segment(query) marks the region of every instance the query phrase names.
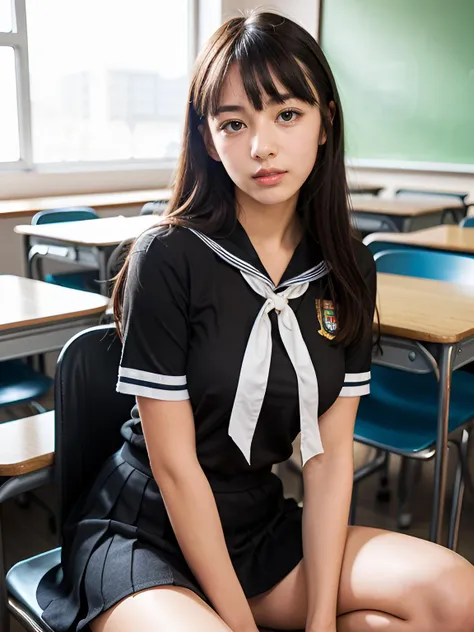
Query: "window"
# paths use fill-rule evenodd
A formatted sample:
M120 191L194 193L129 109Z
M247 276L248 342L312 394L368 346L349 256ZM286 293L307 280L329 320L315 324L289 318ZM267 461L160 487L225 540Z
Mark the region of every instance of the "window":
M0 86L2 86L2 91L0 114L0 162L9 162L18 161L20 157L18 119L17 96L15 68L15 58L13 48L4 46L0 48Z
M180 144L189 78L190 61L194 43L190 41L193 0L175 0L165 5L154 0L14 0L19 39L7 48L7 35L0 34L0 77L4 102L0 119L0 162L16 161L20 155L25 166L57 163L70 164L98 162L168 160L177 157ZM15 23L10 0L0 0L0 32ZM26 82L18 105L15 85ZM14 52L26 61L23 67L17 63L16 79ZM26 128L18 135L18 121Z
M0 32L7 33L12 31L12 4L11 0L0 0Z

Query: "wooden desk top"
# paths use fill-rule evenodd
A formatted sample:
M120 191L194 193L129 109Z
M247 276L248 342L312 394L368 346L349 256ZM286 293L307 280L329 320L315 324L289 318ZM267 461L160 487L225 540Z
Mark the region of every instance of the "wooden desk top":
M431 249L442 250L467 254L474 254L474 228L464 228L454 225L441 225L408 233L372 233L365 238L364 243L368 244L377 241L395 243L407 244Z
M2 299L0 307L0 332L38 324L45 324L70 318L97 314L98 316L105 311L109 303L109 299L101 295L63 287L41 281L10 275L0 275L0 295Z
M12 217L26 215L30 215L42 210L46 210L58 208L65 208L73 206L88 206L96 209L100 209L104 210L108 208L131 206L157 200L168 200L171 195L171 190L165 188L161 189L128 191L107 193L99 193L75 195L32 198L13 200L0 200L0 219L2 215Z
M54 460L55 441L54 436L54 411L47 412L22 419L18 419L0 424L0 476L7 477L21 475L44 468L53 464Z
M420 341L440 343L453 343L458 342L474 334L474 287L438 281L388 274L378 273L378 305L380 313L381 333Z
M431 197L421 198L421 196L384 198L357 194L351 194L351 204L354 212L359 212L399 216L418 216L436 213L440 213L447 208L462 206L460 201L447 199L443 201L440 197Z
M123 240L137 238L142 232L159 223L159 217L155 215L144 215L128 217L119 216L83 221L36 225L27 224L15 226L14 231L19 234L50 239L61 243L89 247L101 247L118 245Z

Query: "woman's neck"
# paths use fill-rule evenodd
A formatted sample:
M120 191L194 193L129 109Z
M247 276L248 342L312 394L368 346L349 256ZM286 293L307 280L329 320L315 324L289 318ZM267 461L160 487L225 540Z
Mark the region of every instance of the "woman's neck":
M286 201L276 205L261 204L240 191L236 191L237 217L255 247L270 251L277 251L281 249L293 252L301 239L302 229L296 210L298 195Z

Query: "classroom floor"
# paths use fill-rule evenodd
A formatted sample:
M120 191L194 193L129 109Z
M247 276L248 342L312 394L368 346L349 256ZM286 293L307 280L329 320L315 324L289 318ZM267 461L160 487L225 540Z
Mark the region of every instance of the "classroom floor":
M28 508L22 508L13 499L0 508L5 542L6 565L7 569L17 561L41 552L57 545L56 537L50 534L46 513L35 504L31 504ZM378 484L377 474L360 484L357 519L358 524L373 526L395 530L397 510L396 501L396 483L399 460L393 457L390 470L393 492L391 502L387 504L376 502L375 495ZM431 494L433 475L433 461L423 465L423 475L414 495L412 506L414 514L412 528L405 532L418 537L427 538L431 508ZM472 535L474 527L474 500L466 494L464 502L458 552L474 563L474 539ZM281 476L284 484L286 494L297 496L299 492L299 483L297 475L291 472L286 468L282 468ZM50 486L37 491L38 496L52 507L54 502L54 487ZM365 447L356 444L355 453L356 467L367 459L368 453ZM12 620L11 632L22 632L23 630L16 621ZM15 414L26 415L30 412L17 410ZM447 509L450 509L450 499L448 495ZM453 474L450 470L449 483L453 478ZM0 417L0 422L7 419Z

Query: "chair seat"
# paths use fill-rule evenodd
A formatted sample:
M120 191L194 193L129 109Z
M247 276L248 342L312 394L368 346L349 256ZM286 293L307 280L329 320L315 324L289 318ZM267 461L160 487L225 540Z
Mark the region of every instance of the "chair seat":
M419 375L376 365L372 367L371 393L368 397L362 397L358 411L354 437L356 441L391 451L410 452L418 452L435 444L437 431L438 399L438 384L433 373ZM474 376L464 371L455 371L453 375L449 419L449 432L453 431L474 418Z
M46 282L74 289L98 293L100 290L100 286L98 282L98 274L97 270L87 270L89 271L66 273L48 274L44 277Z
M23 561L19 562L10 569L6 576L6 581L7 591L31 615L44 630L49 632L50 628L44 622L41 617L42 610L37 601L36 594L38 585L47 572L60 563L61 553L61 548L56 548Z
M35 400L46 394L52 386L52 379L45 375L34 370L31 366L20 360L9 360L0 363L0 407L13 405L28 401Z

